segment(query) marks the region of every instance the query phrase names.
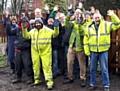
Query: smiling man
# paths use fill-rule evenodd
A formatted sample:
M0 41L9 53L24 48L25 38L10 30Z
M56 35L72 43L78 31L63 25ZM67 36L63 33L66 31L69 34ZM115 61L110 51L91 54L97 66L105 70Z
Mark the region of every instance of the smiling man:
M89 28L85 30L84 43L84 48L85 54L89 56L90 58L90 91L94 91L92 90L95 89L96 79L96 73L98 61L99 61L102 74L102 78L103 82L104 91L110 91L109 87L110 87L109 75L108 70L108 51L110 47L110 32L116 30L120 27L120 21L118 17L117 17L111 9L110 11L109 9L108 14L111 18L112 22L108 22L104 20L100 13L96 12L93 16L94 23L93 23L88 27Z
M36 18L35 21L35 28L33 29L29 32L27 30L26 26L23 26L23 30L22 33L24 38L31 39L31 50L33 66L34 76L34 84L31 85L34 86L35 86L40 84L41 82L39 75L40 77L40 67L41 69L40 61L41 61L44 74L46 82L46 83L48 90L51 90L53 87L53 83L52 68L52 48L51 43L52 37L56 37L59 33L59 29L58 25L54 25L54 32L52 29L48 28L45 26L43 24L42 20L40 18Z

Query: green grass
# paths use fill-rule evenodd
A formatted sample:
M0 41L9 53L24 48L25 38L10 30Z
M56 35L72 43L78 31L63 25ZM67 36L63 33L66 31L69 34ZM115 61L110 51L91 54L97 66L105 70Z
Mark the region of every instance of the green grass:
M3 55L5 56L0 56L0 67L4 67L6 64L5 60L7 59L7 55Z
M6 60L7 56L8 55L5 55L0 57L0 62Z

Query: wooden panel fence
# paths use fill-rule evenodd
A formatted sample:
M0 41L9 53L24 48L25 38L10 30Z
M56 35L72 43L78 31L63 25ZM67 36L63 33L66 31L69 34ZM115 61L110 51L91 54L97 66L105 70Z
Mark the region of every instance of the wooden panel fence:
M5 43L7 40L5 30L3 26L2 16L0 14L0 41L1 43Z
M116 31L111 32L111 46L109 50L109 55L108 53L109 57L108 55L109 59L108 57L109 61L109 71L114 74L117 74L115 73L120 74L120 29L119 29ZM120 10L116 11L114 11L117 15L119 18L120 20ZM111 21L109 17L106 17L107 22L108 21Z
M110 55L108 57L109 61L108 65L109 63L109 66L110 72L115 73L116 75L116 73L120 74L120 29L119 29L116 31L111 32L111 47L110 47L108 55ZM3 28L2 21L2 15L0 15L0 35L1 41L2 43L6 42L6 38L5 29ZM27 12L26 15L26 17L27 15L29 19L34 18L34 13L30 14L30 16ZM120 19L120 10L116 11L115 12L118 16ZM111 21L110 17L107 16L106 19L107 21ZM17 18L21 17L17 15ZM45 16L44 13L43 16Z
M4 43L7 42L7 36L5 32L5 30L3 26L3 15L0 15L0 43ZM34 13L30 13L32 14L25 13L26 16L30 19L34 18ZM18 20L20 20L18 19L22 16L20 15L16 15L13 14L9 16L16 16ZM43 13L43 15L44 15L44 14Z
M0 15L0 42L4 43L7 42L7 38L4 27L3 26L3 20L2 22L3 18L3 15ZM25 15L30 19L34 19L35 15L34 13L28 14L28 12L26 12ZM13 14L9 16L16 16L18 20L20 20L18 19L22 16L20 15L16 15ZM45 17L45 15L46 14L42 13L42 16Z

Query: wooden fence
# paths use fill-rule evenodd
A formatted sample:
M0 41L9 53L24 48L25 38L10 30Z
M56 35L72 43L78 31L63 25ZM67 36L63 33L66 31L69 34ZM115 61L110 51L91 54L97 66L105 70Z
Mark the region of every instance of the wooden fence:
M0 43L4 43L7 42L7 38L4 27L3 26L3 15L0 15ZM30 19L34 18L35 17L34 13L29 14L27 13L24 14ZM20 20L18 19L22 16L20 15L16 15L13 14L9 16L16 16L18 20ZM44 17L44 14L43 15Z
M115 73L116 75L116 73L120 74L120 29L119 29L116 31L111 32L111 46L109 50L109 59L108 57L109 61L109 66L110 72ZM0 33L1 41L2 43L6 42L6 38L7 40L6 36L5 31L2 24L2 15L0 15ZM30 14L30 15L27 13L24 15L28 16L29 19L34 18L34 13ZM116 11L115 12L118 16L120 19L120 10ZM107 16L106 19L107 21L111 21L110 17ZM21 17L17 15L17 18Z
M5 30L3 26L3 20L2 22L3 18L2 20L2 15L0 15L0 42L5 43L7 40Z
M120 29L119 29L116 31L111 32L111 46L109 50L109 71L114 74L116 74L116 73L120 75ZM116 11L114 11L117 15L119 18L120 20L120 10ZM105 19L108 21L110 21L110 18L108 17Z
M2 22L3 18L3 15L0 15L0 42L4 43L8 41L7 40L5 30L3 26L3 20ZM28 12L26 12L25 15L30 19L34 19L35 15L34 13L28 14ZM18 20L20 20L18 19L22 16L20 15L16 15L13 14L9 16L16 16ZM46 14L42 13L42 16L45 17L45 15Z

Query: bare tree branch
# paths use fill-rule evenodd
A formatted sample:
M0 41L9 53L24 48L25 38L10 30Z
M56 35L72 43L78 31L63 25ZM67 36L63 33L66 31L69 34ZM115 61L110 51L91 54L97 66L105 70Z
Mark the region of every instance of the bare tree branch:
M16 14L20 14L21 13L22 5L24 1L22 0L11 0L11 5L12 13Z

